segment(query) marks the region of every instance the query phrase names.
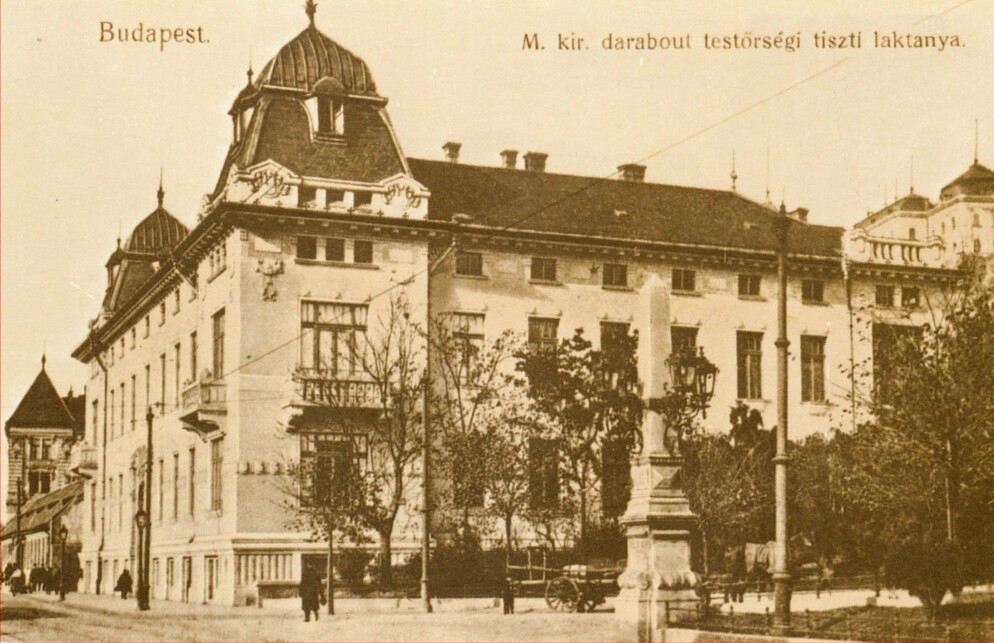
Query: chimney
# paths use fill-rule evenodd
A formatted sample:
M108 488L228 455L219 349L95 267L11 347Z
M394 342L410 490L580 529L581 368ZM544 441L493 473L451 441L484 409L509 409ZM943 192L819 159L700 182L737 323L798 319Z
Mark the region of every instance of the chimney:
M621 180L635 182L644 182L646 166L632 163L618 166Z
M518 154L518 150L512 150L508 149L501 152L500 155L502 159L502 167L509 169L515 169Z
M442 148L446 153L446 160L453 163L458 163L460 150L462 144L458 142L454 142L450 141L445 143Z
M529 152L524 155L525 170L530 171L541 172L545 171L548 154L536 152Z

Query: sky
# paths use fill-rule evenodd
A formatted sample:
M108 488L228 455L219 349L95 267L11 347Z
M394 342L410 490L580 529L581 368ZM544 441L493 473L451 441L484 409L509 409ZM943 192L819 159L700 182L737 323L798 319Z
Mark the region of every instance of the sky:
M810 222L847 227L908 189L931 197L972 163L976 147L981 162L994 167L994 0L792 0L743 3L735 0L318 0L317 27L367 62L408 156L441 159L444 141L462 141L462 162L496 166L503 148L549 153L548 171L606 177L624 162L644 162L649 181L730 190L733 153L738 192L762 203L768 188L774 201L810 209ZM88 371L69 356L98 310L106 282L105 263L115 244L156 206L155 194L162 171L166 208L192 228L203 194L212 189L232 135L227 109L245 82L249 64L257 71L307 24L302 0L142 0L3 0L0 13L0 415L5 422L39 370L42 352L47 353L47 370L60 390L82 389ZM201 29L204 43L101 42L101 22L124 28ZM800 49L705 49L704 37L775 37L800 35ZM874 33L955 36L961 45L944 49L875 48ZM690 49L605 51L604 38L648 35L672 40L689 37ZM862 35L861 49L817 49L814 35ZM558 35L582 37L587 48L560 50ZM523 48L525 34L538 34L542 51Z

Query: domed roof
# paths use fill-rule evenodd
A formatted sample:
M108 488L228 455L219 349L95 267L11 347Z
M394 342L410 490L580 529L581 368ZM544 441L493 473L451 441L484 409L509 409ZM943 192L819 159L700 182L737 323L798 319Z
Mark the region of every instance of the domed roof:
M257 87L264 85L297 89L310 92L319 81L325 78L331 78L338 81L346 94L377 96L376 88L370 70L364 61L320 32L312 22L307 28L281 48L274 58L267 63L255 81Z
M942 188L941 195L944 199L963 194L964 195L994 194L994 172L975 160L973 165L966 171L949 184Z
M123 247L124 251L130 253L155 254L174 246L182 240L189 232L185 226L162 206L162 199L160 190L159 204L157 208L140 222L131 233Z

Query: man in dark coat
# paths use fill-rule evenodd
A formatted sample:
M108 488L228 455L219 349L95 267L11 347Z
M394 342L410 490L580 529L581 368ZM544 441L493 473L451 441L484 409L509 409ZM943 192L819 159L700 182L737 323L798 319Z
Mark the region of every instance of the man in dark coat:
M127 599L129 594L132 592L132 579L129 571L126 567L121 573L117 580L114 590L121 592L122 599Z
M505 581L502 594L503 602L503 614L514 614L514 599L515 591L514 584L511 578L509 576Z
M310 614L312 611L316 622L319 617L320 604L323 597L323 584L320 575L315 571L311 565L306 565L302 572L299 590L306 623L310 621Z

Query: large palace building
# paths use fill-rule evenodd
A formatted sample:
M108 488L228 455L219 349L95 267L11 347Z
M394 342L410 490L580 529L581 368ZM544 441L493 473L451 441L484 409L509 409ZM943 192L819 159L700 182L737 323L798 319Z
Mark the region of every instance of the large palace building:
M886 348L886 328L923 324L930 299L959 280L956 258L962 253L993 251L994 175L978 164L943 190L938 205L914 194L871 216L854 231L808 223L805 209L789 212L727 192L647 182L644 165L622 164L615 180L550 173L543 152L495 151L493 167L461 164L458 143L447 143L439 160L407 158L387 112L387 101L366 62L316 29L312 6L309 25L281 48L235 97L231 107L232 142L219 176L197 217L170 214L160 186L157 206L109 256L106 299L73 356L90 366L83 445L97 465L85 482L80 553L84 591L109 593L122 568L135 569L139 534L134 516L151 494L151 596L180 601L241 604L251 599L260 580L298 580L303 562L327 549L291 522L280 485L288 466L337 438L341 411L318 404L315 396L330 389L347 391L355 410L374 406L367 376L348 355L356 334L373 333L398 297L419 326L444 315L465 342L483 342L509 329L534 342L562 340L579 328L594 342L634 328L640 287L653 275L669 286L672 345L703 347L720 370L708 422L724 430L726 410L741 400L775 424L776 217L790 216L788 298L792 438L853 426L859 379L851 376ZM421 497L415 484L400 511L393 537L397 560L419 549ZM147 409L152 409L152 487L145 489ZM432 536L444 539L444 524L435 520Z

